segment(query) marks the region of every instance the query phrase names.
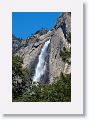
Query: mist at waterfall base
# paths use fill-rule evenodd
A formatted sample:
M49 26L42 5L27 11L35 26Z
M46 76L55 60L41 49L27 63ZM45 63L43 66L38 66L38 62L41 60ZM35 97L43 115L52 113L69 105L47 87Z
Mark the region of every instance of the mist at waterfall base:
M34 83L35 82L39 82L40 81L42 76L44 75L46 68L45 59L47 54L47 50L50 43L50 40L49 40L47 41L46 41L43 47L39 56L38 64L37 65L35 70L35 74L33 78Z

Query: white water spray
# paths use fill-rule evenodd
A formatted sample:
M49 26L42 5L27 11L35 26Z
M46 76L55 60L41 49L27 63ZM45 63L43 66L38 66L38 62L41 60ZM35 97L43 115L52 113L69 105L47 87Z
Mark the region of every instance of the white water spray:
M39 60L37 66L35 70L35 74L33 78L33 81L37 82L40 81L40 80L42 76L45 72L46 67L45 63L45 59L47 54L47 49L50 42L50 40L46 41L43 47L39 56Z

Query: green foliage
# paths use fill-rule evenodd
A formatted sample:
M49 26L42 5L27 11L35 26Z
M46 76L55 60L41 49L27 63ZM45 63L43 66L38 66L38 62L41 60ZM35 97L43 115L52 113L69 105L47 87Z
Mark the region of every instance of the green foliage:
M69 50L66 48L64 46L62 50L60 50L60 55L63 61L64 62L68 62L66 63L71 64L70 58L71 56L71 47ZM67 39L68 43L72 44L71 43L71 33L70 31L67 35Z
M12 67L13 75L13 79L16 75L17 76L23 77L22 69L22 65L23 61L22 58L13 54L12 57Z
M17 97L22 95L25 90L26 82L27 84L28 76L32 73L26 69L23 69L22 66L23 62L22 58L13 54L12 57L12 96L13 100L17 98ZM19 79L21 82L18 82Z
M67 40L71 45L71 32L69 32L67 36Z
M30 73L31 75L31 71L29 71L26 69L24 69L22 68L23 60L22 58L13 54L12 57L12 69L13 73L12 76L14 79L17 75L18 76L23 79L25 79Z
M55 82L51 84L43 85L39 83L37 84L32 84L32 86L30 90L30 92L28 92L25 94L17 98L16 101L27 102L70 102L71 100L71 74L67 75L63 75L62 72L60 77L58 77L54 78Z
M71 50L67 50L64 46L63 50L60 50L60 55L63 61L69 63L69 59L71 56Z

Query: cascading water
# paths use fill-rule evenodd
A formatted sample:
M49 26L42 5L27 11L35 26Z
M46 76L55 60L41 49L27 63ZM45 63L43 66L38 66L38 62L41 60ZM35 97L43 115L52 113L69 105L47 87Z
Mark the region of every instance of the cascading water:
M50 43L50 40L49 40L47 41L46 41L43 47L39 56L39 60L37 66L35 70L35 74L33 78L33 81L38 82L39 82L42 76L43 75L44 75L46 69L45 60L47 53L47 49Z

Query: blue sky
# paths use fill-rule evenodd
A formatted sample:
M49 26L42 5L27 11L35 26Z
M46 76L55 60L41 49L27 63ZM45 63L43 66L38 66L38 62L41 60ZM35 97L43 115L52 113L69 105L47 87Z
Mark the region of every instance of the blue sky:
M18 37L25 39L26 38L29 36L31 36L31 34L33 34L38 30L42 28L44 28L51 29L55 23L57 19L61 14L60 12L13 12L12 15L12 33Z

